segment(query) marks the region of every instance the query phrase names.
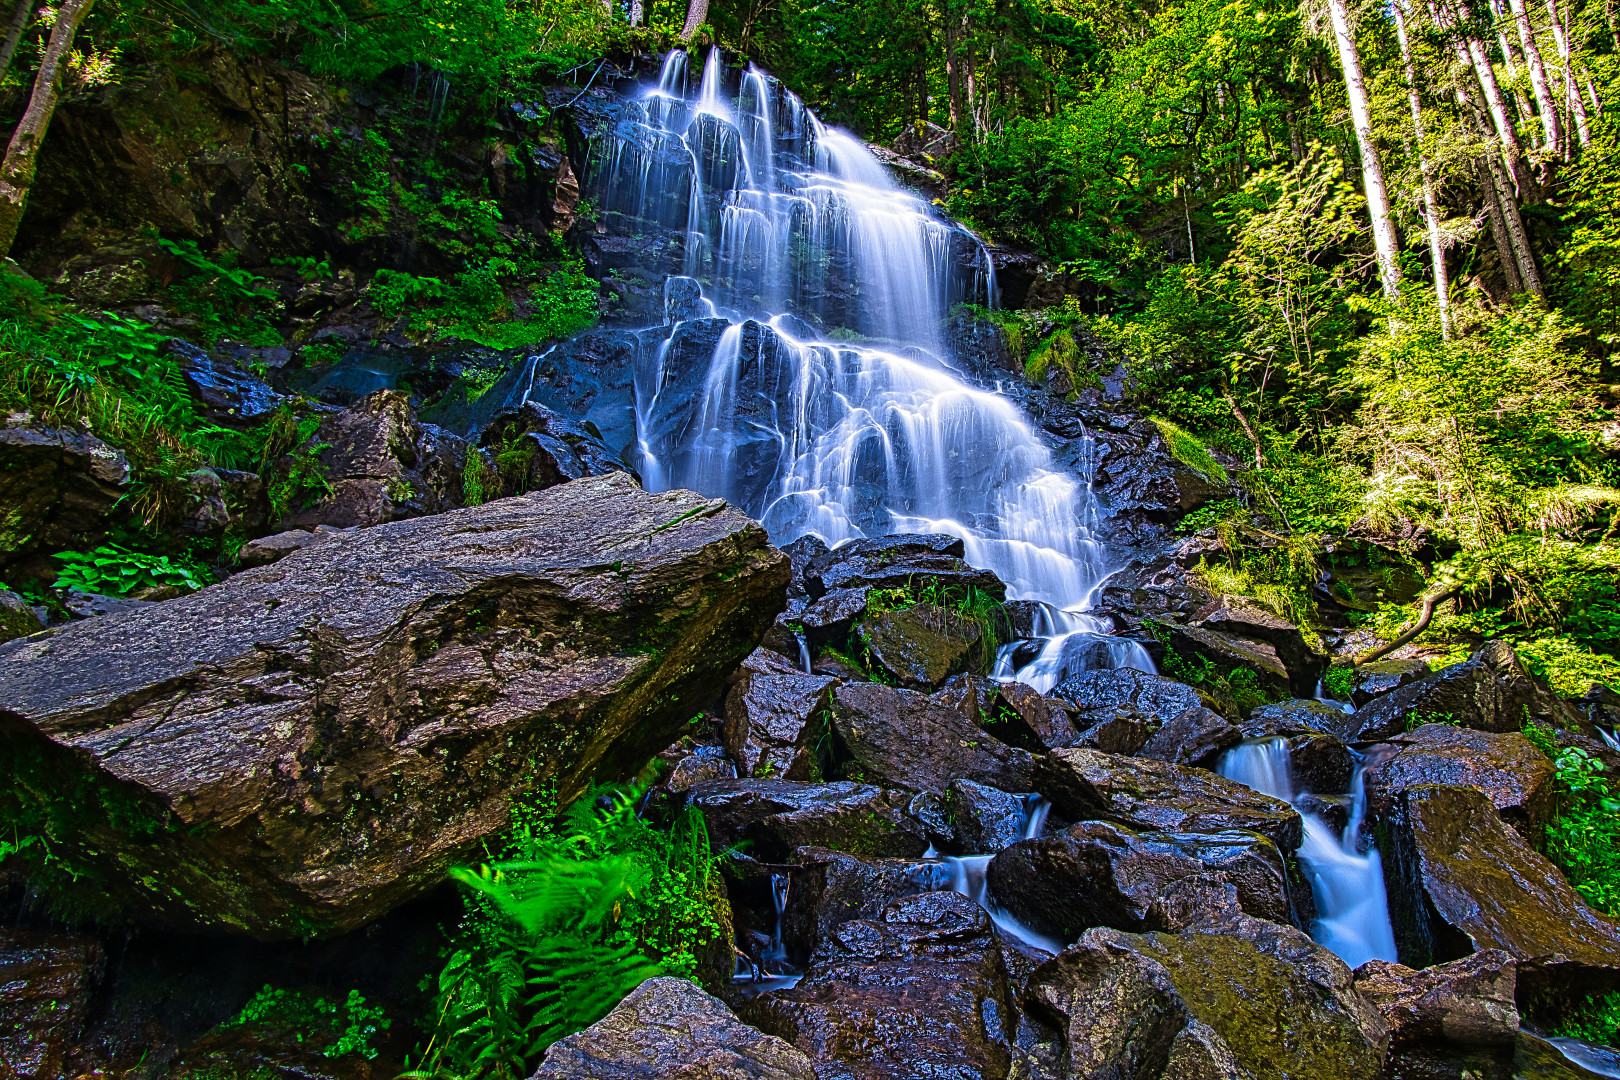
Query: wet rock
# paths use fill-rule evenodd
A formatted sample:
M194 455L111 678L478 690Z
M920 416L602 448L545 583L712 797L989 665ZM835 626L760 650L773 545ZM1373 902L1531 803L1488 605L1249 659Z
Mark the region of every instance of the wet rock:
M679 1077L700 1080L814 1080L816 1074L810 1060L801 1051L738 1020L724 1004L681 977L650 978L629 994L602 1020L551 1045L532 1080L588 1080Z
M1263 705L1252 710L1240 726L1245 739L1276 735L1291 736L1327 735L1341 736L1349 722L1349 716L1341 710L1325 702L1308 699L1294 699L1278 703Z
M1263 704L1311 693L1316 679L1303 692L1295 688L1296 678L1283 663L1275 648L1266 642L1250 640L1193 626L1181 626L1167 622L1164 626L1167 647L1195 669L1202 669L1207 661L1213 665L1213 670L1231 689L1230 697L1223 696L1222 706L1244 714Z
M737 767L723 747L701 745L692 748L691 752L681 756L663 782L663 788L673 794L683 793L695 785L715 780L732 779L737 778Z
M778 655L762 649L754 652L744 661L726 698L723 737L726 749L747 776L772 776L801 781L819 779L822 770L817 747L828 733L827 718L831 689L841 684L837 678L804 673Z
M801 982L794 988L761 995L742 1008L743 1018L797 1046L817 1062L819 1077L907 1078L920 1076L1005 1078L1010 1064L1008 1045L1014 1030L1015 1015L996 933L985 911L968 898L947 891L900 898L887 907L880 918L846 922L820 943Z
M1027 752L1003 744L974 725L962 712L921 694L874 683L853 683L838 687L832 695L833 726L856 771L869 781L941 795L951 780L961 778L1012 791L1029 791L1033 757Z
M1352 752L1339 738L1331 735L1306 735L1289 739L1290 770L1296 792L1311 792L1325 797L1348 793L1356 762Z
M984 650L984 631L979 624L933 605L919 603L906 608L886 612L859 625L858 630L872 663L907 689L929 692L939 689L948 677L965 672L978 663Z
M1108 819L1137 829L1206 833L1238 829L1260 833L1288 854L1299 846L1303 827L1300 817L1288 804L1213 773L1142 758L1130 758L1077 748L1055 751L1037 760L1034 772L1035 789L1050 798L1059 812L1069 820Z
M187 488L174 527L176 533L219 540L228 532L244 533L263 527L265 515L263 483L257 473L205 467L195 470L186 476Z
M471 857L508 823L513 775L554 780L563 801L580 793L593 776L626 775L681 731L691 711L750 650L782 602L787 566L758 526L724 504L685 492L645 493L622 473L467 510L364 530L143 611L71 624L44 638L0 645L0 709L7 713L0 762L55 779L44 790L81 791L73 807L44 800L29 810L68 823L51 841L53 856L82 871L100 896L145 919L277 938L314 936L352 928L442 880L445 867Z
M87 433L34 424L29 414L10 414L0 428L0 506L6 509L0 521L0 572L20 568L49 579L60 568L48 557L61 549L79 550L82 543L106 531L107 517L125 493L132 477L126 455Z
M169 354L177 363L185 380L201 407L200 414L212 424L231 427L249 426L266 417L287 401L264 380L230 363L222 357L214 358L202 349L179 339L171 339L168 345Z
M988 854L1000 851L1023 838L1023 830L1030 811L1030 796L1011 794L983 784L958 779L949 782L943 802L961 854Z
M1306 697L1314 695L1317 684L1329 664L1329 657L1311 646L1296 625L1270 612L1231 597L1223 597L1217 606L1199 613L1193 620L1198 627L1238 639L1270 645L1288 673L1291 687L1296 695Z
M810 561L803 575L808 593L816 599L834 590L863 587L884 588L919 588L932 581L942 586L974 587L1000 600L1006 588L993 572L972 567L964 561L964 545L960 538L943 534L882 536L850 542Z
M805 572L812 561L828 552L828 546L818 537L807 533L781 548L790 558L791 573L789 589L789 599L811 599L804 582Z
M798 619L811 650L819 650L830 645L841 649L848 639L856 621L866 615L867 592L865 588L833 590L807 605Z
M1033 687L1023 682L1007 681L995 685L985 727L1004 742L1036 753L1076 744L1079 734L1071 721L1067 703L1042 694Z
M1138 753L1159 726L1156 722L1130 709L1121 707L1116 709L1114 715L1098 719L1095 713L1085 719L1093 721L1076 736L1071 745L1097 750L1113 754L1130 755Z
M755 845L751 854L764 861L784 861L798 847L823 847L871 858L882 857L920 858L932 842L926 826L909 811L910 794L886 792L874 786L846 781L815 784L769 779L716 780L693 786L686 801L703 812L713 850L724 850L746 839Z
M1207 708L1196 706L1178 712L1163 724L1138 751L1138 755L1178 765L1210 768L1223 752L1242 740L1242 732L1226 718Z
M39 616L26 602L21 596L9 590L0 588L0 643L37 632L45 628Z
M929 696L937 703L956 710L975 725L986 726L991 709L990 702L999 684L995 681L971 674L961 674L948 679L941 690Z
M74 591L69 591L63 595L63 605L75 619L88 619L106 615L117 615L143 611L157 606L158 601L118 597Z
M312 530L294 529L248 541L238 550L238 564L244 568L266 565L296 551L347 535L346 531L329 526L319 525Z
M0 1075L38 1080L54 1080L63 1075L66 1055L77 1048L81 1031L89 1017L93 995L105 964L101 948L95 939L83 936L7 928L0 930Z
M1381 1076L1387 1036L1383 1021L1354 991L1350 969L1300 930L1237 913L1181 934L1151 933L1136 935L1103 928L1088 930L1075 945L1036 969L1026 994L1028 1005L1065 1033L1071 1076L1168 1079L1208 1076L1274 1079L1373 1080ZM1182 1062L1196 1062L1198 1071L1180 1072Z
M1077 724L1089 726L1086 716L1106 716L1123 705L1162 724L1186 709L1199 707L1204 704L1197 691L1173 680L1127 668L1083 672L1065 679L1053 690L1053 696L1073 702L1080 717Z
M1070 942L1090 927L1105 926L1135 931L1145 929L1153 903L1173 882L1209 872L1225 872L1236 887L1243 911L1278 922L1291 922L1289 875L1283 855L1272 842L1256 834L1234 830L1207 834L1137 832L1109 822L1085 820L1054 836L1021 841L1005 848L991 861L986 876L996 901L1021 922L1045 935Z
M1493 733L1520 732L1528 718L1553 727L1580 729L1580 718L1524 666L1507 642L1489 641L1468 660L1429 675L1369 702L1357 710L1349 729L1358 741L1383 740L1422 723L1448 723Z
M1419 971L1389 961L1371 960L1354 970L1356 990L1379 1010L1390 1029L1392 1048L1430 1043L1451 1043L1469 1046L1514 1044L1521 1019L1515 999L1517 964L1508 952L1489 950Z
M1351 693L1351 702L1359 708L1378 698L1412 683L1430 674L1431 670L1427 662L1416 659L1390 659L1375 661L1360 665L1354 669L1354 683Z
M463 440L441 429L418 422L411 410L407 393L389 390L371 394L349 408L326 418L310 439L309 447L326 446L319 454L318 468L332 490L306 506L293 505L277 524L283 529L324 524L339 527L367 526L406 518L439 513L460 506L465 498L463 481L469 447Z
M570 419L532 400L516 408L504 409L494 414L480 436L479 447L494 455L503 495L539 490L574 479L617 471L630 471L618 453L606 444L594 423Z
M950 887L950 871L944 864L919 862L911 859L863 858L821 847L797 848L792 858L799 866L790 872L788 894L783 912L782 933L792 958L801 965L836 928L854 919L878 919L888 905L899 898Z
M1546 1037L1521 1028L1515 1043L1512 1065L1513 1080L1610 1080L1620 1069L1620 1055L1608 1047L1597 1047L1566 1038Z
M1363 777L1370 813L1378 819L1392 813L1402 794L1417 785L1434 784L1470 787L1485 793L1502 817L1533 842L1539 842L1556 798L1554 766L1523 734L1491 734L1448 725L1430 724L1392 739L1372 756Z
M1500 948L1519 960L1537 959L1544 969L1563 969L1571 979L1593 969L1620 976L1620 926L1589 909L1554 866L1500 818L1488 794L1463 786L1417 785L1404 790L1383 824L1390 840L1381 846L1391 899L1390 908L1400 960L1413 968L1456 959L1475 951Z

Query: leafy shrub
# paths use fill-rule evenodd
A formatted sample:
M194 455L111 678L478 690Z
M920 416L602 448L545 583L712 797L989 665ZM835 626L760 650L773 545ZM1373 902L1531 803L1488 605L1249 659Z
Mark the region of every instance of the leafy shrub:
M55 582L55 587L90 593L119 596L150 588L175 587L184 592L196 591L208 585L206 573L189 560L173 561L169 556L138 553L110 543L88 554L69 551L56 553L55 557L63 561L64 565Z
M1322 678L1323 692L1328 698L1338 701L1350 701L1355 681L1355 669L1347 665L1335 665L1325 671Z
M1577 747L1561 749L1554 760L1561 797L1561 811L1547 828L1547 853L1591 907L1609 915L1620 915L1620 805L1603 763Z
M1223 466L1215 459L1204 445L1191 435L1170 421L1162 418L1154 418L1153 422L1160 432L1173 458L1179 462L1193 469L1211 481L1225 484L1230 478Z
M1620 991L1606 994L1590 996L1568 1011L1553 1028L1553 1034L1580 1039L1593 1044L1620 1047Z
M502 860L475 868L456 868L450 875L468 888L467 911L455 949L439 975L430 1040L412 1076L518 1080L531 1074L546 1048L554 1041L597 1021L642 980L657 974L694 975L699 969L698 951L723 933L721 884L700 812L689 808L666 834L651 827L635 813L639 790L597 789L578 801L560 820L549 820L545 801L527 803L514 814L514 837Z
M264 1027L276 1029L297 1042L326 1043L319 1052L331 1059L354 1053L368 1060L376 1059L379 1051L370 1042L391 1026L382 1008L368 1005L359 990L351 990L342 1003L296 991L274 988L266 983L236 1016L222 1024L221 1028Z

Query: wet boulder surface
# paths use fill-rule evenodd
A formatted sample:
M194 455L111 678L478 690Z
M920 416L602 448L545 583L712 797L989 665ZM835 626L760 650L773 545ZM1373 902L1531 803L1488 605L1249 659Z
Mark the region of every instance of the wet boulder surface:
M57 853L133 917L268 937L307 937L356 927L441 880L446 866L467 858L507 823L514 775L551 779L566 798L583 791L592 775L629 772L671 739L690 716L682 698L718 681L749 653L781 604L788 566L759 528L722 502L678 491L652 496L618 473L453 513L377 526L293 554L190 596L124 615L104 616L0 647L0 723L12 810L42 823Z
M1347 730L1348 738L1366 743L1385 739L1418 724L1443 723L1494 733L1518 732L1531 720L1549 727L1579 729L1580 717L1524 666L1509 644L1498 640L1487 643L1467 660L1422 677L1370 700L1356 711Z

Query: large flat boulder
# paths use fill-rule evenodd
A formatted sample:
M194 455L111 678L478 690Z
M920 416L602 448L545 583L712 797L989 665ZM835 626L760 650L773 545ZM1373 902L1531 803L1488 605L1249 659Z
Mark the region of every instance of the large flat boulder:
M766 860L783 861L798 847L824 847L865 857L920 857L935 840L934 832L910 809L915 798L908 793L883 790L873 785L847 781L809 783L760 778L710 781L694 785L687 793L687 803L703 811L712 847L718 851L748 840L751 855ZM948 837L948 823L942 831Z
M1551 727L1586 730L1579 715L1528 670L1507 642L1493 640L1480 647L1468 660L1433 673L1369 701L1357 710L1347 729L1347 738L1365 742L1381 740L1425 723L1447 723L1493 733L1518 732L1530 718Z
M650 1080L678 1076L686 1080L814 1080L813 1064L801 1051L738 1020L726 1005L684 978L662 977L645 980L599 1022L552 1045L532 1080Z
M147 610L71 624L48 636L0 645L0 813L47 835L53 853L99 895L155 921L274 938L315 936L353 928L441 880L446 866L473 857L507 825L512 798L527 786L551 781L565 800L580 794L593 776L629 772L676 738L693 711L752 648L782 603L788 564L759 527L723 502L679 491L651 495L616 473L466 510L364 529Z
M1536 851L1500 817L1489 795L1473 788L1429 784L1406 788L1384 823L1389 841L1380 845L1390 889L1390 911L1401 961L1414 968L1456 959L1477 951L1499 948L1516 959L1563 971L1568 978L1620 976L1620 924L1589 909L1553 863Z
M1026 751L1005 745L973 724L964 711L935 698L908 690L865 682L840 685L832 694L833 726L864 781L942 796L951 780L966 779L1012 792L1030 791L1031 769L1035 759Z
M1286 854L1298 848L1303 832L1303 821L1289 804L1206 770L1182 767L1151 759L1124 757L1081 748L1055 750L1035 762L1034 789L1052 800L1059 813L1069 820L1099 819L1115 821L1137 829L1207 833L1238 829L1265 835Z
M1076 720L1076 727L1088 726L1088 717L1110 715L1123 706L1163 724L1186 709L1202 706L1204 702L1196 690L1180 682L1131 668L1118 668L1089 671L1067 677L1053 691L1054 696L1073 703L1081 719Z
M1401 794L1417 785L1436 784L1472 787L1485 793L1500 814L1533 842L1539 841L1556 799L1554 767L1544 754L1520 733L1494 734L1443 724L1431 724L1394 738L1370 755L1363 777L1370 813L1379 818L1392 813Z
M1005 586L992 571L973 567L965 561L965 547L961 538L944 534L898 534L851 541L809 560L802 577L809 596L815 599L835 590L867 587L920 589L928 585L973 587L1000 600L1005 596Z
M920 1077L977 1077L1000 1080L1008 1075L1014 1011L997 934L987 914L978 904L956 893L934 892L897 899L878 918L846 921L819 944L798 986L761 995L741 1008L741 1016L764 1031L788 1041L816 1061L821 1080L843 1077L889 1080Z

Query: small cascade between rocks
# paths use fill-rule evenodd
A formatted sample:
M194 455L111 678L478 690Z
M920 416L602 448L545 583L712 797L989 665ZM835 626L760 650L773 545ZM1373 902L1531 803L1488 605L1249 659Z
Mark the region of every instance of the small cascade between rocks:
M997 927L1009 938L1025 946L1048 953L1061 952L1065 944L1041 934L1024 925L1002 909L991 896L987 881L987 868L994 855L944 857L940 868L947 873L940 877L938 887L959 893L973 900L986 910ZM1038 839L1042 834L1052 804L1046 798L1033 794L1025 796L1024 816L1020 828L1020 839Z
M744 991L748 995L793 987L803 977L801 972L796 971L788 958L783 929L783 921L792 880L787 873L778 872L770 874L770 885L775 915L774 931L770 941L760 952L760 963L756 966L739 955L737 969L733 976L733 983L746 984Z
M832 546L859 538L898 533L945 533L962 538L968 563L993 570L1007 585L1008 597L1047 604L1050 640L1033 662L1003 674L1050 689L1066 672L1124 664L1154 670L1137 643L1099 644L1103 624L1082 614L1107 573L1087 463L1078 477L1057 466L1049 449L1010 397L972 385L956 366L944 334L948 307L964 301L995 306L997 287L984 244L895 182L864 143L824 124L796 97L759 68L733 69L712 49L694 87L685 52L673 50L658 77L596 140L586 180L608 233L634 239L633 266L664 277L664 323L641 332L634 382L636 466L648 490L686 488L727 499L764 524L777 545L812 535Z
M1221 775L1296 806L1304 822L1304 839L1297 853L1311 883L1318 916L1311 935L1353 968L1371 959L1397 960L1380 856L1370 842L1364 846L1360 835L1366 807L1363 764L1359 758L1350 783L1351 806L1343 833L1338 835L1320 815L1300 808L1297 801L1305 792L1295 791L1288 742L1279 735L1245 741L1222 756L1217 770Z

